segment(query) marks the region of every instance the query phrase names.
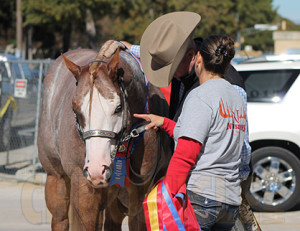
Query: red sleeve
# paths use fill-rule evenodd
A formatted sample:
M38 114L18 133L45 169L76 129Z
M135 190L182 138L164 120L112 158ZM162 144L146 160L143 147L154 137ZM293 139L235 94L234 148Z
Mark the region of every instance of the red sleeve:
M160 88L161 91L166 99L168 103L168 105L170 105L170 101L171 89L172 83L171 81L168 87Z
M168 185L172 195L176 195L181 186L185 183L190 170L195 164L198 156L200 152L202 145L201 143L197 141L190 138L185 137L181 137L178 141L175 152L174 153L169 164L167 172L165 177L165 181Z
M162 129L167 132L170 137L173 138L173 131L176 124L176 122L165 117L164 118L163 125L161 126L161 130Z

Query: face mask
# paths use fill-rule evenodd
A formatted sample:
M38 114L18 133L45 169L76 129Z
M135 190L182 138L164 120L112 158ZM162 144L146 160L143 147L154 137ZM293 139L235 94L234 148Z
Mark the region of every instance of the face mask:
M191 72L189 74L185 76L180 77L180 79L183 83L185 85L189 83L191 82L189 81L193 81L196 75L195 74L195 64L192 68Z

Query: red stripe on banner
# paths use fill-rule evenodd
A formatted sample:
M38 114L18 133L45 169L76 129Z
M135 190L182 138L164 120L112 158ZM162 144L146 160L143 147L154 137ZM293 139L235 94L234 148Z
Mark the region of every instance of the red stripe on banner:
M165 201L164 199L163 201L163 205L162 203L163 209L163 221L166 228L166 230L171 231L179 231L178 227Z
M147 230L150 231L151 229L149 216L148 203L147 205L148 196L144 199L143 203L144 213L145 215L145 219Z

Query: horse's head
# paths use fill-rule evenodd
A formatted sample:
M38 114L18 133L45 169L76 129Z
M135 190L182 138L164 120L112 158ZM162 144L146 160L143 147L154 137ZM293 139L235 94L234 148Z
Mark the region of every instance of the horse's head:
M118 82L123 70L118 68L119 62L119 50L111 59L106 60L98 56L95 60L84 66L79 66L72 62L63 55L67 67L73 74L76 79L76 83L77 87L75 95L72 101L72 107L77 119L77 126L82 138L85 142L86 148L86 155L84 169L84 174L91 183L96 186L106 186L111 175L110 167L112 162L111 156L115 151L117 143L117 139L121 138L120 134L124 129L124 112L124 108L123 95Z
M84 174L91 183L95 185L106 185L110 175L108 168L111 164L111 159L110 154L115 151L116 141L113 136L122 130L122 108L121 93L118 86L117 77L117 69L120 55L116 54L110 61L97 60L85 66L78 66L63 56L67 67L73 74L76 79L77 90L72 102L72 107L76 117L78 130L82 138L85 142L86 148L86 157L84 167ZM93 131L102 131L102 137L94 134Z

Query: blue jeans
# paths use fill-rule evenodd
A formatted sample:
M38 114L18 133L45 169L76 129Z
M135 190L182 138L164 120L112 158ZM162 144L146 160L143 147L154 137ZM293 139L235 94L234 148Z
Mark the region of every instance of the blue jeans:
M230 231L234 225L239 213L239 206L230 205L203 197L188 190L187 191L188 195L192 205L198 222L202 231Z

